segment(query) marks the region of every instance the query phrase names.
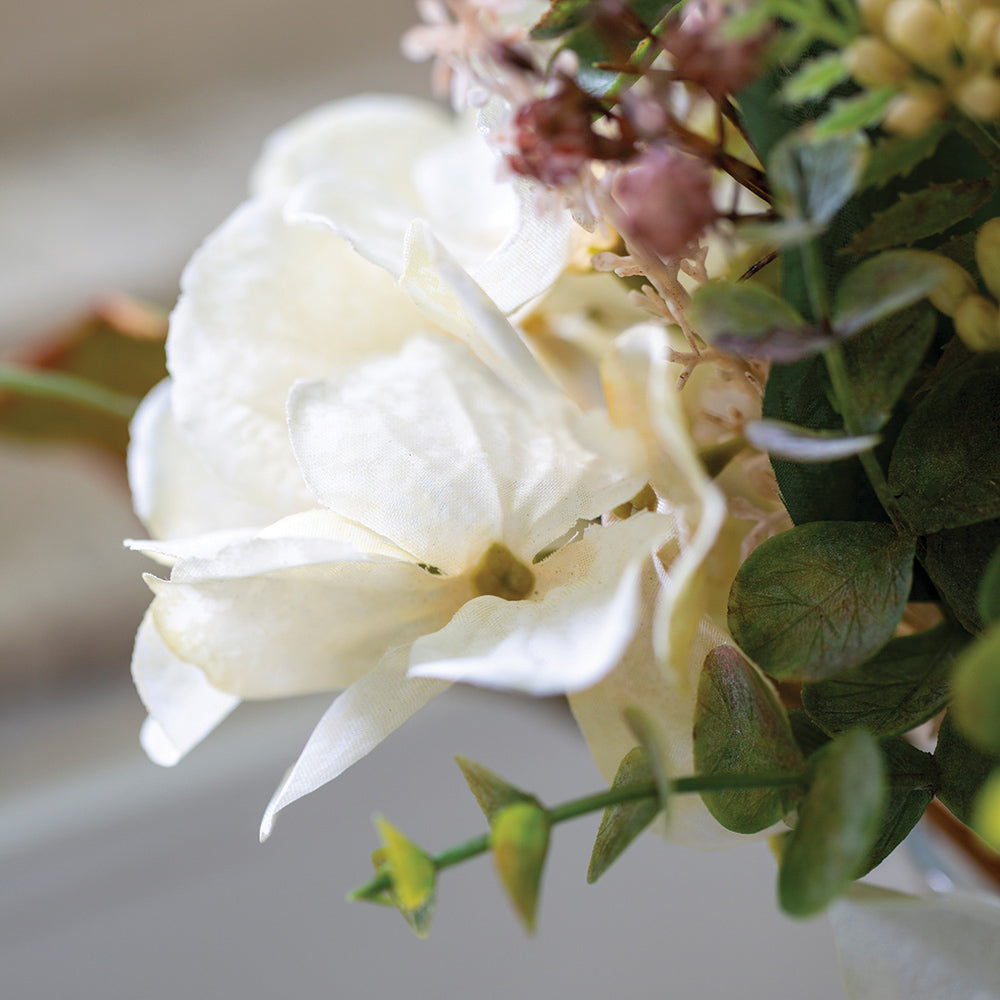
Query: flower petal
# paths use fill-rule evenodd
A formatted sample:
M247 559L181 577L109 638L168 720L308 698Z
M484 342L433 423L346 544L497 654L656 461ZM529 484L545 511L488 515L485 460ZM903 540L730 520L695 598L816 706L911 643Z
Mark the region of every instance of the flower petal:
M447 574L458 574L475 565L493 542L503 543L524 562L574 526L579 518L592 519L638 492L646 476L631 435L609 428L595 451L592 418L582 418L568 402L560 408L547 403L537 410L453 340L414 338L396 355L369 363L340 377L296 385L289 398L289 428L304 477L318 500L337 514L359 522Z
M176 424L172 408L172 381L166 378L144 398L131 422L128 455L128 474L135 512L153 536L161 538L183 538L221 530L230 531L269 523L276 515L265 496L256 504L252 489L234 490L229 482L218 476L215 469Z
M411 678L406 675L409 648L405 646L388 652L373 670L353 684L338 697L320 720L295 764L286 776L269 803L261 824L260 837L262 841L270 836L276 814L292 802L332 780L369 752L417 711L449 686L447 682Z
M387 561L381 556L344 558L347 547L338 540L260 538L228 548L213 559L181 560L174 568L170 581L148 579L155 596L152 611L160 635L174 653L201 668L214 686L245 698L276 697L343 688L371 669L388 649L443 625L468 594L466 582L435 576L410 563Z
M174 379L173 406L177 422L189 439L197 442L215 476L273 512L271 519L313 506L291 452L285 418L285 401L289 388L298 377L322 377L378 353L394 350L415 330L427 324L418 311L393 285L387 273L359 257L344 241L329 231L287 224L282 217L282 200L272 197L245 203L197 252L183 274L183 294L172 316L167 359Z
M852 1000L941 1000L945 997L995 999L1000 978L1000 949L996 946L1000 931L1000 908L991 900L955 895L923 899L859 883L830 909L846 992Z
M521 691L542 696L581 690L595 684L615 666L629 644L637 626L640 607L639 583L644 565L675 529L673 519L655 514L643 514L607 527L594 527L535 566L536 588L534 596L518 602L487 596L468 602L442 630L415 641L411 658L411 674Z
M239 698L214 688L200 669L176 656L163 642L156 629L151 612L147 611L137 633L131 665L132 675L138 693L149 714L142 731L141 743L153 762L165 766L173 765L210 732L239 704Z

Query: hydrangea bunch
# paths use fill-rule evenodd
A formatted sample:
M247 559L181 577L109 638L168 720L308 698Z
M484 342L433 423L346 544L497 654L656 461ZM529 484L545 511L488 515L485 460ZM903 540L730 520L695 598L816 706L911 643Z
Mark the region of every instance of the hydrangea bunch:
M421 934L429 927L438 870L490 849L516 909L530 928L551 825L603 808L589 876L596 879L654 819L667 837L702 844L771 835L779 858L778 900L794 916L820 912L893 851L929 807L996 840L1000 810L1000 513L996 278L1000 109L978 83L991 9L917 0L866 3L615 0L427 0L403 47L428 59L456 114L416 100L368 96L319 108L271 137L253 174L252 195L198 250L185 272L167 343L170 377L146 398L134 420L129 466L136 508L151 538L130 543L162 564L135 646L132 674L149 714L141 739L153 760L174 764L242 701L321 691L337 693L266 809L262 837L281 808L335 778L452 683L567 698L610 789L551 808L472 761L459 761L491 832L459 849L431 856L384 822L375 876L354 898L389 899ZM903 125L898 96L947 85L933 127ZM915 30L940 19L950 33Z

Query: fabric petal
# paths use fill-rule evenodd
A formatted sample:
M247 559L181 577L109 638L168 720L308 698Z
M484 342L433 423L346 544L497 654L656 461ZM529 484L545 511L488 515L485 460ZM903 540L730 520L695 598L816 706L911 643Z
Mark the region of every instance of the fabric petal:
M467 596L467 582L433 575L413 564L370 557L344 558L345 544L332 540L267 538L232 546L214 558L178 561L169 580L147 579L156 596L151 610L160 635L173 653L201 668L214 686L244 698L269 698L343 688L371 669L388 649L442 626Z
M214 688L199 668L175 655L164 643L156 630L151 611L147 611L137 633L131 665L132 676L138 693L149 714L141 733L141 743L152 761L163 766L172 766L214 729L239 703L240 698Z
M591 519L634 495L646 480L632 436L609 428L598 452L580 440L579 429L590 425L569 403L559 409L547 404L534 412L525 400L455 342L445 338L414 338L396 355L367 364L339 378L298 384L289 396L289 428L302 473L319 502L344 517L355 520L447 574L458 574L475 565L493 542L503 543L524 562L575 526L578 519Z
M594 527L535 566L536 588L534 596L517 602L486 595L467 603L442 630L415 641L411 657L411 675L441 678L544 696L581 690L595 684L618 663L637 629L641 605L639 581L650 556L676 530L672 518L646 513L608 527Z
M942 1000L956 997L965 1000L993 1000L1000 995L1000 906L991 900L953 895L923 899L859 883L831 907L830 912L846 991L851 1000Z
M171 318L167 363L174 378L172 394L174 416L183 432L197 444L214 476L273 512L271 519L314 506L291 453L285 419L285 397L296 378L325 376L371 356L395 350L415 330L427 324L417 309L396 289L387 273L359 257L344 241L329 231L287 224L282 217L282 200L272 197L245 203L197 252L183 274L181 299Z
M276 791L264 814L260 830L261 841L270 836L276 814L293 802L335 778L368 753L417 711L449 686L448 682L408 677L406 673L409 648L404 646L388 653L372 671L354 683L336 699L318 723L301 754Z

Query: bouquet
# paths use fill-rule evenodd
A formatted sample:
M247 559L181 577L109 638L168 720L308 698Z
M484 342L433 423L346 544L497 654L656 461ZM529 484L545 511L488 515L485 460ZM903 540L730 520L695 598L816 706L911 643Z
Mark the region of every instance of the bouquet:
M553 806L464 757L457 762L485 817L481 836L433 854L381 819L374 876L350 897L391 903L421 935L428 932L442 870L489 851L517 915L532 929L552 826L592 812L601 816L587 877L596 880L647 826L674 840L709 847L769 836L775 852L779 906L796 917L853 907L843 941L848 989L857 996L996 996L999 910L975 900L918 902L854 885L899 846L927 810L959 831L994 872L1000 831L1000 8L983 0L423 0L403 51L433 61L433 82L452 107L371 94L316 109L270 137L253 175L251 196L199 249L186 269L166 344L170 377L145 397L133 421L128 475L149 538L129 543L163 567L146 578L155 597L137 635L132 675L149 714L141 740L154 761L173 765L243 701L330 690L335 696L265 809L262 839L282 809L333 780L453 683L567 699L608 788ZM893 955L894 933L920 941L921 960ZM951 981L926 972L944 953Z

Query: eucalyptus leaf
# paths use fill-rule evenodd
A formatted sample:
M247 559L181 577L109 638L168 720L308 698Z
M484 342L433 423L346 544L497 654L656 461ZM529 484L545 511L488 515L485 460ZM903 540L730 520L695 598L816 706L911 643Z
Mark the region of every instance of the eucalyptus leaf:
M817 751L830 742L831 737L813 721L805 710L800 708L794 708L787 713L790 726L797 744L805 757L810 758Z
M938 773L932 757L900 737L882 741L880 747L887 771L888 798L875 842L857 877L862 877L883 861L901 843L923 815L933 798Z
M486 818L490 824L500 810L516 802L535 802L535 797L515 787L481 765L461 756L456 756L455 760Z
M880 441L878 435L872 434L856 437L849 437L835 431L815 431L782 421L763 419L746 423L743 435L753 447L783 459L800 462L828 462L852 456L875 447Z
M932 534L925 539L923 564L940 596L963 627L973 634L978 634L993 617L984 617L983 612L989 610L982 601L990 557L1000 546L1000 520L992 520Z
M1000 754L1000 622L994 622L963 653L955 665L952 681L953 697L950 713L968 739L982 751L993 754Z
M845 276L838 286L834 301L832 324L840 336L846 338L884 318L919 301L935 288L947 275L942 259L934 254L917 250L895 250L882 253L863 262Z
M990 775L983 785L976 798L972 819L972 829L995 851L1000 851L1000 768L996 768Z
M786 842L779 867L778 894L781 907L790 915L804 917L821 912L862 871L878 837L887 800L887 792L883 757L874 739L865 730L853 729L839 736L818 754L810 788L800 805L798 823Z
M720 280L710 282L698 288L692 297L689 314L693 326L701 336L725 351L778 361L790 361L822 351L831 341L831 336L807 323L795 308L786 301L762 286L748 282L729 282Z
M901 430L894 449L888 471L888 484L910 526L919 534L927 534L1000 517L1000 388L1000 358L983 354L952 369L948 375L937 380L932 389L922 396Z
M912 579L914 541L898 534L890 525L871 522L814 522L793 528L764 542L744 561L737 574L729 597L729 627L738 644L765 672L775 678L808 681L819 680L862 663L889 641L902 615Z
M428 934L436 896L436 872L433 862L427 854L383 818L379 817L374 820L384 847L377 857L390 876L392 881L389 895L393 903L417 934L422 937Z
M875 214L870 223L855 234L848 246L848 250L855 255L862 256L891 247L910 245L944 232L971 216L990 199L997 187L997 181L991 177L968 180L957 180L942 184L930 184L914 192L903 192L889 208Z
M1000 620L1000 545L997 545L989 562L980 580L978 592L978 610L983 622L988 623Z
M693 753L698 775L733 774L760 775L792 774L804 771L804 760L796 742L784 710L773 688L733 646L719 646L708 653L700 677L694 719ZM752 834L771 826L788 813L801 792L786 788L759 788L702 792L701 797L714 818L724 827L738 833Z
M491 825L491 844L496 869L515 910L530 934L534 931L541 877L548 850L550 821L547 811L536 803L518 802L503 808L495 817Z
M619 803L605 808L592 852L587 874L587 883L594 883L653 820L660 811L659 802L654 797L636 801ZM656 779L648 753L640 747L635 747L621 760L612 785L612 790L652 782Z
M631 706L625 710L623 714L627 725L647 755L657 787L660 808L669 816L669 802L673 792L672 779L669 763L670 759L666 743L654 718L650 713L637 706Z
M868 150L868 142L860 132L819 141L797 130L781 141L773 151L768 163L768 174L772 182L778 211L784 217L800 217L821 225L827 225L857 189L864 171Z
M905 732L935 715L946 706L949 695L949 679L956 656L969 640L969 636L962 630L946 623L921 633L893 639L873 657L855 667L818 682L805 685L802 690L803 705L812 718L831 734L859 725L878 737Z
M934 755L938 778L937 796L958 820L968 825L972 824L976 799L983 785L1000 762L1000 755L985 752L972 745L959 729L953 717L951 709L946 714L940 727Z
M881 319L845 342L843 348L855 408L865 432L872 433L881 429L890 419L893 409L916 372L932 343L937 323L937 315L930 303L922 303Z

